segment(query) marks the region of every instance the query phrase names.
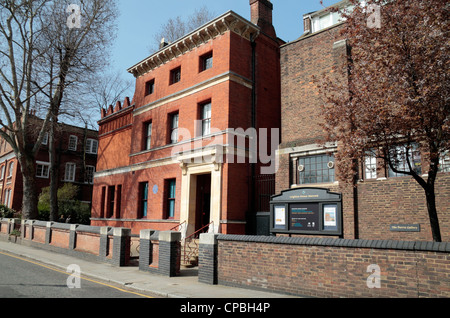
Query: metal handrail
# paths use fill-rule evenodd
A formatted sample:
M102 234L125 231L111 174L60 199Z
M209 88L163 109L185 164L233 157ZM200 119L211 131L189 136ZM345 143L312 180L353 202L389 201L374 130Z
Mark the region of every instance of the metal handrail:
M202 231L202 230L208 227L215 222L211 221L210 223L204 226L198 230L196 231L192 234L185 238L187 239L197 235L198 234L204 233ZM199 237L194 237L197 238Z
M210 223L204 226L190 235L184 239L184 244L182 243L183 248L184 252L184 256L183 260L185 265L190 264L191 264L190 259L194 256L198 256L198 251L199 245L196 240L199 236L199 234L203 233L205 228L209 228L209 226L215 222L211 221ZM193 243L193 245L190 244Z
M180 229L179 229L185 222L186 224L186 220L184 221L183 222L178 224L172 228L171 227L170 231L174 231L176 228L178 232Z

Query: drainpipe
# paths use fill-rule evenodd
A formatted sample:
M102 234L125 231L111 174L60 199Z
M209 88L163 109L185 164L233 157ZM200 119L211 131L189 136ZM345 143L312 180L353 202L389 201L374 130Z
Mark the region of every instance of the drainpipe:
M251 44L252 53L251 62L252 89L251 98L251 127L256 129L256 44L255 40L258 34L251 34L250 40ZM252 162L250 164L251 169L250 176L250 202L249 206L250 208L250 212L246 222L250 222L248 229L253 234L257 232L255 230L256 226L256 214L255 207L256 209L255 198L256 193L255 188L256 164Z
M4 169L4 173L2 183L2 190L0 194L0 203L3 204L4 202L4 198L6 182L6 178L8 162L8 159L6 159L4 163L5 163Z
M353 163L354 174L352 183L353 189L353 202L354 224L354 239L359 239L359 202L358 194L359 196L358 190L359 168L358 161L356 158ZM346 44L346 54L348 66L347 69L347 79L350 83L351 79L351 72L353 67L352 48L347 41ZM350 90L350 98L352 98L352 93Z

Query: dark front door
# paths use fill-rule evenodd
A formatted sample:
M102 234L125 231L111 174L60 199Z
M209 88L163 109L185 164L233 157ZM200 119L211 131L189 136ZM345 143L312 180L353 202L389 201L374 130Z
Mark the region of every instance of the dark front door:
M196 214L196 231L200 229L209 224L210 220L211 191L211 174L206 174L202 175L197 175L197 191Z

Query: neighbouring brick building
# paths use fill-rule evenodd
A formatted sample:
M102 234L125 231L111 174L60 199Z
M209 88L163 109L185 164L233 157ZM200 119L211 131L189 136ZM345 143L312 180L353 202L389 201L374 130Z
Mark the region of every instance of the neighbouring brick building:
M280 62L279 48L283 41L277 38L272 22L272 2L265 0L250 0L251 22L231 11L220 16L172 43L162 46L159 51L128 69L136 78L135 96L105 110L99 123L99 155L94 184L94 195L91 221L93 225L127 227L137 234L142 229L167 230L181 226L182 233L188 235L207 226L216 233L246 233L246 227L254 221L256 211L252 181L260 174L262 162L251 157L251 128L268 130L267 139L258 135L258 142L265 141L271 145L271 128L280 128ZM279 138L277 134L272 137L278 146Z
M98 137L97 131L81 127L60 123L55 131L56 147L56 158L59 169L58 188L62 187L64 183L72 183L78 186L79 190L77 200L91 204L92 199L93 179L95 171L97 159ZM4 140L0 138L0 202L5 205L19 212L22 210L23 187L23 179L19 163L14 152L9 144ZM48 143L49 141L48 132L45 136L40 149L36 157L36 180L37 192L39 195L42 189L50 185L50 165Z
M281 79L282 83L281 110L281 144L278 151L279 169L276 178L276 193L291 189L306 187L324 188L342 195L342 226L344 238L416 240L432 240L431 232L424 191L412 177L395 174L381 162L373 158L363 158L360 163L359 180L354 188L335 177L334 155L338 149L338 145L329 143L324 146L318 143L325 136L320 124L323 119L320 106L322 102L312 76L320 77L325 72L331 73L334 65L341 62L348 52L347 42L338 34L343 26L337 14L324 9L319 11L304 15L305 33L296 40L281 46ZM443 242L450 240L450 167L448 154L441 162L441 172L436 181L436 201ZM419 150L414 157L415 165L420 169L422 174L426 174L428 162ZM395 225L413 225L414 231L397 231L400 227L394 228ZM348 2L342 1L336 5L346 6ZM341 80L347 80L344 75Z

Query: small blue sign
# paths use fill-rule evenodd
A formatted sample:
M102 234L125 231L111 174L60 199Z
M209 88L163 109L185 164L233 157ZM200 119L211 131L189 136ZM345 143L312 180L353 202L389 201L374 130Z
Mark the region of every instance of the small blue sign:
M158 193L158 187L159 186L155 185L153 187L153 193L156 194Z

